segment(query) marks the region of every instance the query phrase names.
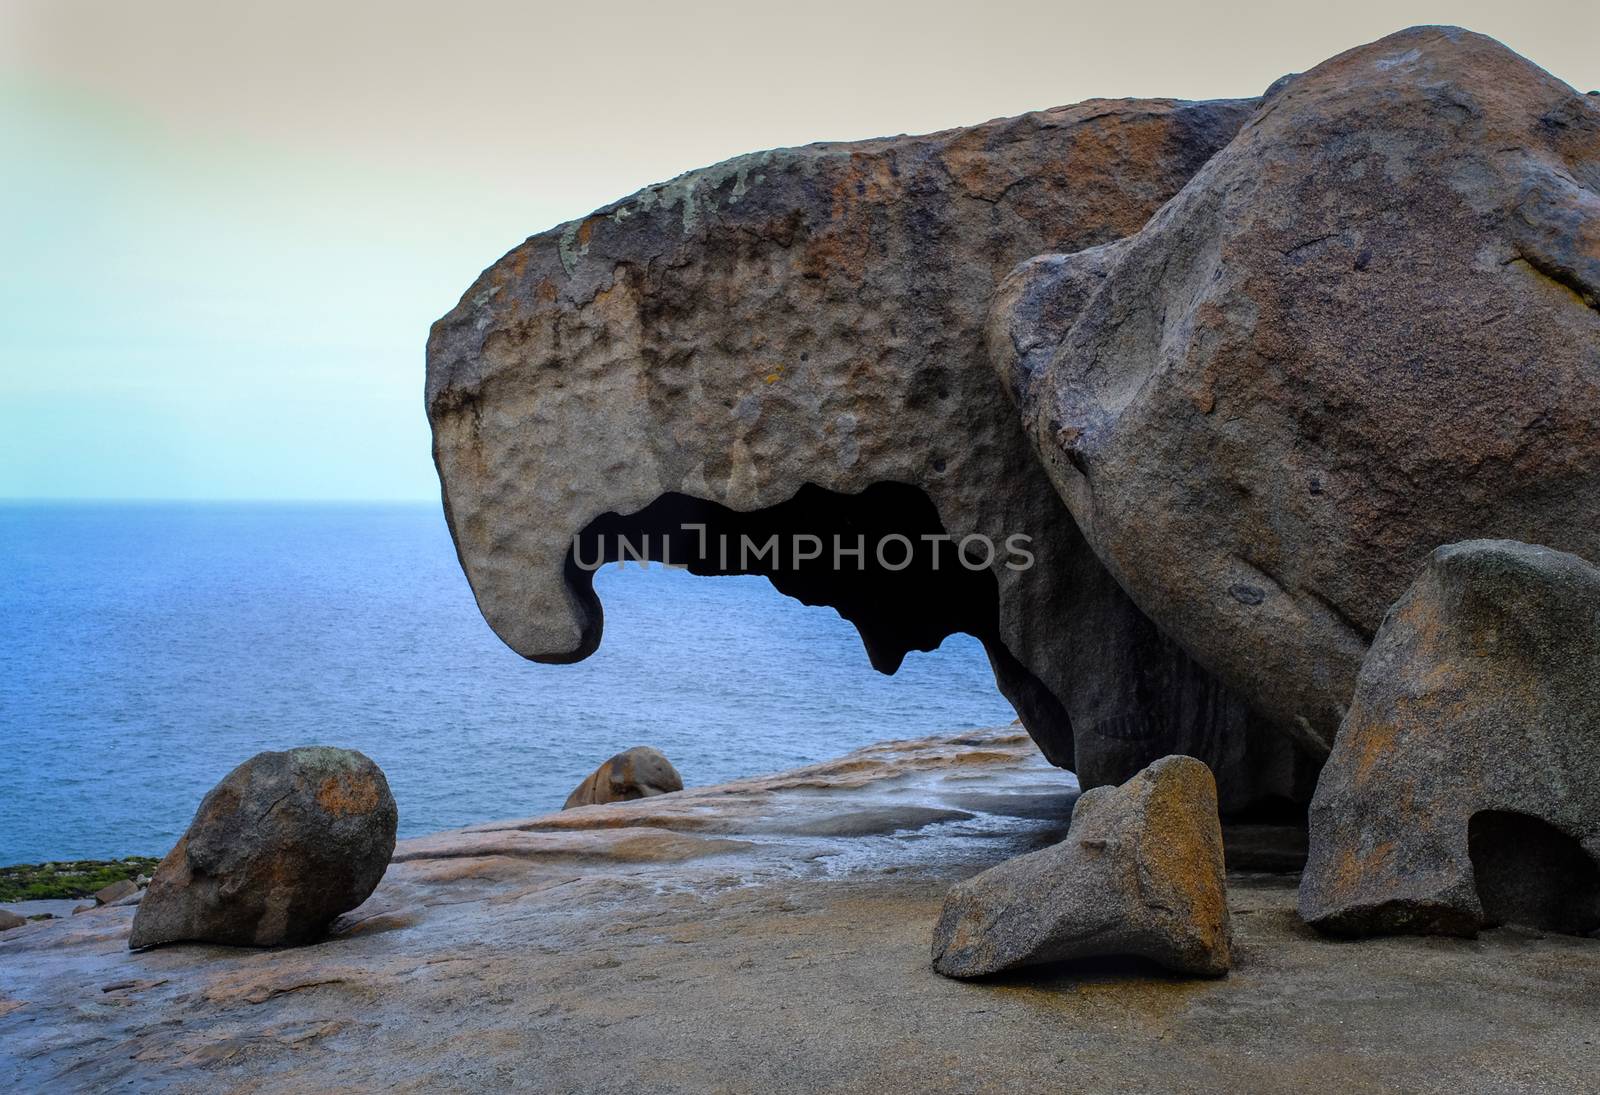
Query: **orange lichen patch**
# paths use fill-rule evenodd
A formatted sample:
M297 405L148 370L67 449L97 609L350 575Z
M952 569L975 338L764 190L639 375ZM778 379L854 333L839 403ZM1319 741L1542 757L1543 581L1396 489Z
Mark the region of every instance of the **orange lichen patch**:
M627 344L635 344L639 337L639 292L636 284L624 274L620 273L610 285L598 290L583 312L584 322L592 329L607 332L607 336Z
M1443 641L1445 633L1445 625L1436 609L1436 600L1430 596L1407 596L1397 605L1391 623L1391 627L1407 629L1413 633L1415 645L1424 650L1437 650Z
M1387 840L1362 853L1348 847L1341 850L1333 875L1335 893L1350 893L1364 884L1372 884L1382 875L1388 873L1396 847L1394 842Z
M1166 113L1150 114L1132 118L1110 112L1072 128L1070 141L1071 157L1081 171L1105 171L1124 161L1158 162L1164 149L1172 139L1172 128Z
M1167 772L1152 780L1145 808L1147 838L1141 841L1139 855L1149 869L1141 875L1157 890L1147 895L1151 903L1170 908L1178 918L1196 926L1206 946L1226 952L1228 929L1227 897L1221 884L1224 862L1214 778L1203 765L1193 764L1180 773Z
M370 781L341 774L329 777L322 782L317 791L316 800L323 809L337 816L346 816L368 812L376 808L380 801L379 789Z
M881 154L856 152L838 166L830 191L830 207L824 228L807 241L798 264L802 276L823 279L840 277L857 283L865 278L874 224L882 220L893 203L903 195L903 186L895 176L891 157Z
M1365 783L1373 770L1378 764L1393 755L1400 733L1398 725L1391 721L1369 723L1359 740L1356 767L1352 781L1358 785Z
M541 280L535 288L534 293L535 299L541 303L553 303L557 296L557 287L553 279L547 277Z
M859 281L864 271L867 233L864 228L852 229L847 226L841 229L818 234L806 243L799 265L802 276L823 279L840 276Z
M948 143L941 157L943 163L952 180L971 196L986 200L994 200L1017 176L1016 169L994 154L992 144L994 133L986 127L977 127L963 133Z
M1419 695L1429 697L1433 697L1456 687L1462 675L1461 667L1455 662L1443 657L1429 662L1419 682Z
M576 241L579 247L587 247L592 237L595 222L595 218L591 217L584 220L581 224L576 235Z

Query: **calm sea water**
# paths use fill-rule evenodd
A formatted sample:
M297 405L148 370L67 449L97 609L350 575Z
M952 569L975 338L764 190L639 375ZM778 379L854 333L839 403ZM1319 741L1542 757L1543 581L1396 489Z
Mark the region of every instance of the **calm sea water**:
M854 630L832 612L785 599L759 578L699 578L667 568L609 567L595 577L607 623L600 651L576 666L536 666L505 649L477 612L437 506L15 505L0 508L0 864L165 852L187 825L201 796L235 765L258 751L316 743L359 748L383 767L400 806L402 837L483 820L551 811L598 762L631 744L654 744L673 760L690 786L821 760L874 740L1007 722L1015 716L996 691L979 643L959 635L934 654L912 654L895 678L872 672Z

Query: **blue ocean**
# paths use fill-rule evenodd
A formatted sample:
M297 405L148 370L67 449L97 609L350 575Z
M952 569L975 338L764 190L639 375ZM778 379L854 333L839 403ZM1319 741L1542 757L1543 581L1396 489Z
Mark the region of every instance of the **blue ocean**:
M607 612L602 646L590 660L568 667L530 664L499 643L475 607L437 505L97 504L0 505L0 864L164 853L186 827L202 795L235 765L261 750L320 743L360 749L384 768L398 802L402 837L494 818L549 812L599 762L629 745L650 744L666 752L691 786L822 760L873 741L1011 721L977 640L956 635L933 654L912 654L894 678L872 671L853 628L828 609L806 608L755 577L702 578L659 566L605 567L594 582Z

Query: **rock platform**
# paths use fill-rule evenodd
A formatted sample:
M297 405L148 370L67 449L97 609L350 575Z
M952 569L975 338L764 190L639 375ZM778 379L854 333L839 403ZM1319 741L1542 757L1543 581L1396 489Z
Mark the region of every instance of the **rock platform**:
M1146 967L1081 962L967 983L944 980L929 969L929 937L948 886L1002 860L1061 839L1076 791L1071 775L1048 766L1018 726L889 743L774 776L403 840L379 889L319 944L275 951L183 944L135 954L125 948L134 909L108 907L0 935L0 1087L7 1090L488 1091L770 1092L1209 1091L1582 1091L1600 1066L1600 941L1510 929L1487 931L1475 941L1399 937L1356 943L1326 942L1294 915L1296 875L1229 873L1234 969L1224 981L1180 979Z

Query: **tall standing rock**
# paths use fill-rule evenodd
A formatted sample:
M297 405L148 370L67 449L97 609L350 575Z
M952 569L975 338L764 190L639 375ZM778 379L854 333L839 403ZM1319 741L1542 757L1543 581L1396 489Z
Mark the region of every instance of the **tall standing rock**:
M1477 541L1440 548L1389 615L1363 665L1351 710L1322 774L1311 810L1310 852L1300 891L1300 914L1313 925L1340 934L1409 933L1471 934L1483 926L1509 920L1578 933L1600 928L1600 568L1563 552L1503 541Z
M984 641L1001 687L1047 755L1091 784L1121 779L1166 752L1193 752L1216 762L1226 795L1240 805L1267 789L1288 793L1305 772L1285 743L1258 732L1246 708L1138 612L1093 556L1044 474L987 362L981 330L995 285L1016 262L1041 250L1095 245L1130 235L1236 132L1255 101L1096 100L939 134L765 151L688 174L531 238L484 272L429 338L427 404L450 529L483 614L508 645L536 661L583 659L600 643L603 613L584 565L616 555L619 534L648 556L688 563L699 573L760 573L805 603L831 605L858 627L874 666L891 673L909 650L931 650L951 632L968 631ZM790 558L794 533L823 537L822 557L806 565ZM902 567L898 545L884 566L871 547L887 534L906 536L913 561ZM865 536L866 563L835 565L833 534L847 551ZM778 533L782 558L741 555L741 534L759 548ZM1024 537L1032 565L1009 551L1011 537ZM971 570L955 554L966 537L970 541Z
M358 752L326 747L309 747L259 754L237 767L205 796L189 829L158 866L136 914L129 942L131 949L185 940L251 946L306 942L319 937L338 914L361 905L382 879L395 846L398 812L384 775L375 763Z
M1086 792L1077 800L1067 838L1057 845L1009 860L951 888L934 931L933 969L950 977L976 977L1021 967L1084 957L1139 956L1177 971L1210 976L1225 973L1231 964L1231 923L1226 899L1223 848L1214 779L1205 765L1192 757L1170 756L1157 761L1118 788L1101 787Z
M1418 27L1347 52L1277 86L1234 140L1135 236L1092 249L1037 258L1019 269L1000 291L991 324L990 348L1058 488L1101 560L1154 621L1259 710L1314 749L1331 745L1366 650L1385 613L1435 546L1476 537L1509 537L1600 558L1600 106L1491 39L1451 27Z

